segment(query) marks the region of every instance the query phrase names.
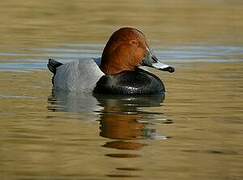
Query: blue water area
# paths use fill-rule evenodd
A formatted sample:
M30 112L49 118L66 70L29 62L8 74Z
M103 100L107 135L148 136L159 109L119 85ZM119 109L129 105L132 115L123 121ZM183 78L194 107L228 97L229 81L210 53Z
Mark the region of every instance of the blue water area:
M62 45L56 48L35 48L26 50L22 53L19 49L17 54L13 49L13 52L0 52L0 71L25 71L42 70L46 69L46 63L49 58L53 58L61 61L62 62L67 62L79 59L88 58L96 58L101 56L102 52L104 46L99 44L68 44ZM184 63L201 62L224 63L240 62L243 61L243 46L209 46L197 45L193 46L189 46L180 46L156 48L154 49L154 53L162 62L169 63Z

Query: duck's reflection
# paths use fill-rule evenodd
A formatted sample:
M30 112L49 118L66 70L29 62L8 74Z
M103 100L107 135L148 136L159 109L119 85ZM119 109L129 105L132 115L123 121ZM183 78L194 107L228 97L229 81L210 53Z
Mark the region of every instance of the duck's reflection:
M101 109L101 108L98 104L98 102L96 98L91 94L87 93L75 93L64 91L59 90L55 90L53 89L50 96L48 98L48 110L53 111L69 112L80 113L90 113L98 111L102 110Z
M105 137L113 139L118 139L129 140L136 139L142 136L143 134L144 124L139 123L138 121L141 117L140 115L136 115L132 114L131 115L117 114L112 114L106 113L102 115L100 121L100 131L101 129L100 135L103 137Z
M144 133L143 133L145 126L144 124L138 122L139 119L141 119L141 115L135 114L129 114L131 115L123 114L106 113L101 116L100 121L100 134L103 138L104 137L112 139L115 139L115 141L108 142L103 146L106 147L119 149L136 150L137 150L141 148L146 144L130 141L125 141L127 140L131 140L138 139L142 137Z
M109 151L104 155L113 158L133 158L140 157L139 150L145 146L146 146L146 141L143 139L153 139L158 135L155 128L151 128L149 124L150 120L154 113L143 112L143 107L156 107L160 106L164 99L164 95L150 96L122 96L82 94L78 94L68 93L60 91L53 91L51 96L48 98L49 104L48 109L52 111L81 112L82 114L87 112L94 113L94 112L99 114L100 130L100 136L103 137L108 138L106 142L102 146L107 148L118 149L118 151ZM122 169L126 168L137 169L133 167L118 167ZM165 138L165 136L158 136L161 138Z
M131 142L122 143L122 140L131 140L147 138L153 139L156 134L156 129L148 128L146 125L151 117L155 113L146 113L141 109L144 107L156 107L160 106L164 99L164 94L151 96L132 96L102 95L94 94L96 95L81 93L72 93L63 91L53 90L51 94L48 98L48 109L52 111L56 111L82 113L94 113L94 112L99 114L100 128L100 136L105 137L111 139L117 139L116 143L107 143L104 147L110 147L120 149L125 149L125 145L128 149L132 149ZM134 149L138 149L139 145L134 145Z
M138 150L147 144L137 141L146 138L152 138L156 131L157 130L147 127L149 115L138 109L143 107L160 106L164 99L164 95L156 96L139 96L135 97L123 96L109 96L95 95L98 101L103 108L101 112L100 119L100 136L108 138L114 140L106 142L105 147L118 149L129 150ZM109 156L114 157L126 157L125 154L113 155L109 154ZM138 157L134 155L127 154L127 157Z

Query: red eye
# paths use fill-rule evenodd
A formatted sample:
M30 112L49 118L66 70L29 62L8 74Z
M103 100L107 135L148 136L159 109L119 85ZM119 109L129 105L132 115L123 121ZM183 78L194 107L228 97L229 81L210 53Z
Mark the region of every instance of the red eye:
M132 40L131 39L130 44L138 46L138 44L137 40Z

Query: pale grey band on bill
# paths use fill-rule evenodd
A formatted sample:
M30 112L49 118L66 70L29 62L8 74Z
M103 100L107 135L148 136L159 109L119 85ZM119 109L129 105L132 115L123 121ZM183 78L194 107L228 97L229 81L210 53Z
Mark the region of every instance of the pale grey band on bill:
M154 62L156 63L152 63L152 67L156 68L157 69L162 69L160 70L170 67L169 65L159 62Z

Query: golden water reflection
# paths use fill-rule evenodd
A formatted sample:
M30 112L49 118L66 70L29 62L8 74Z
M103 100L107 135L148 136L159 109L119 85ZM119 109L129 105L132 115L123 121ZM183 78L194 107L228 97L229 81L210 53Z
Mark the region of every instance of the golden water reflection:
M243 67L241 63L198 63L185 63L177 64L178 69L174 77L163 73L155 72L163 79L167 90L165 100L157 98L158 100L135 99L129 103L129 99L101 98L90 95L75 95L69 94L65 95L51 92L51 75L48 71L18 72L0 72L1 89L0 118L1 129L0 133L1 143L0 147L2 177L9 179L19 177L25 179L42 179L46 176L74 179L103 178L104 174L110 177L124 175L139 175L141 179L173 179L181 177L186 180L195 178L204 179L212 178L220 180L230 176L240 177L242 173L242 96L242 71ZM120 131L118 126L119 136L106 130L108 138L100 136L101 121L114 118L126 116L130 116L126 122L121 122L121 126L129 129L139 128L133 133ZM164 136L171 136L171 139L163 140ZM129 169L140 169L137 171L129 171ZM127 158L127 154L135 157ZM125 158L118 157L125 154ZM130 144L133 149L129 150Z
M123 26L133 26L142 30L151 39L153 43L166 45L171 44L196 44L200 42L212 44L237 45L242 44L243 34L242 10L243 4L241 0L225 1L203 1L183 0L179 1L175 0L167 1L163 0L145 1L135 0L131 1L125 0L118 0L115 2L111 0L97 1L90 1L86 0L80 1L74 0L70 1L60 0L56 0L50 1L46 0L40 1L34 0L13 0L9 1L0 1L0 33L1 49L7 49L32 47L46 47L55 46L61 43L88 43L104 43L113 31Z

